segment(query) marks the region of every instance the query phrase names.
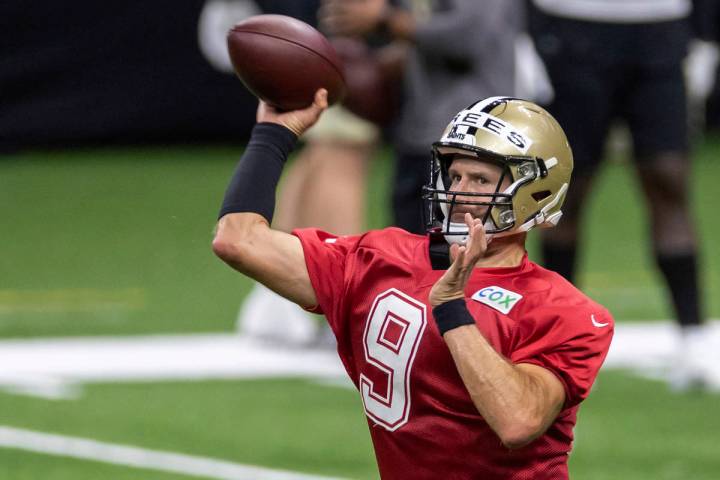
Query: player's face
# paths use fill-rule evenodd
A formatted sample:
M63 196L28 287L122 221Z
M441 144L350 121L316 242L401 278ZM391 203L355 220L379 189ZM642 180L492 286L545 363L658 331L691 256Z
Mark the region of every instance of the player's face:
M458 155L453 160L448 171L451 182L450 191L491 194L496 192L498 183L502 177L502 169L498 164L480 160L476 157ZM483 218L489 207L480 205L457 204L452 208L451 222L464 223L464 215L467 211L475 218ZM492 197L457 196L456 201L490 201ZM506 174L499 191L502 191L510 185L510 178Z

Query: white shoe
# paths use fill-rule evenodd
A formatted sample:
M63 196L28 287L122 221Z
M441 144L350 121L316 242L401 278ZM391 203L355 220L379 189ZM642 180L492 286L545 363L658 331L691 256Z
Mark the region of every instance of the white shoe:
M692 390L708 390L713 389L708 362L708 351L706 347L709 331L705 326L680 327L677 338L677 354L669 373L669 387L676 392L684 392Z
M299 346L304 346L314 341L318 330L318 322L310 314L294 303L280 296L258 282L240 307L236 324L236 330L241 335L276 343Z

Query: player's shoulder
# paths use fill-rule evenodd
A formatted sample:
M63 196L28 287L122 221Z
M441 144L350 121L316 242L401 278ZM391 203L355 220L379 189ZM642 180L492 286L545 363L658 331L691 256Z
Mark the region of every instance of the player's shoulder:
M414 234L397 227L388 227L381 229L371 230L362 235L364 245L370 246L379 245L386 246L395 244L405 247L410 244L414 245L427 242L427 237L423 235Z
M589 297L561 275L555 272L533 263L529 274L518 280L518 286L523 292L525 299L525 311L533 311L544 314L552 318L571 318L581 316L606 319L610 319L611 315L606 308Z
M387 257L393 257L399 260L412 261L417 261L417 256L422 254L426 249L428 240L427 236L414 234L396 227L389 227L384 229L372 230L359 235L338 236L315 228L297 229L292 232L305 243L322 244L343 250L350 255L359 251L375 251Z
M391 257L399 261L413 262L417 262L419 258L426 256L428 240L427 236L414 234L400 228L394 227L389 227L381 229L372 230L362 235L358 243L358 248L366 250L373 250L379 252L386 257Z

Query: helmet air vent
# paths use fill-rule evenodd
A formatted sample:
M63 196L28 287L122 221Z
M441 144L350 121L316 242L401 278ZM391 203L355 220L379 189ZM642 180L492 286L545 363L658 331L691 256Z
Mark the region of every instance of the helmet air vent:
M542 190L544 191L535 192L532 194L532 198L537 202L539 202L543 200L551 195L551 192L548 190Z

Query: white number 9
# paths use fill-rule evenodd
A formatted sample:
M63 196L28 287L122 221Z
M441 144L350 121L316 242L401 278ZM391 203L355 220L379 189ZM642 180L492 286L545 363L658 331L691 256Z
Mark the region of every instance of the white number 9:
M426 310L425 305L395 289L390 289L377 296L369 314L364 333L364 351L367 364L363 370L379 370L387 379L385 389L375 387L374 382L361 372L360 377L360 390L366 415L374 421L391 432L407 423L410 407L410 374L415 355L426 325Z

